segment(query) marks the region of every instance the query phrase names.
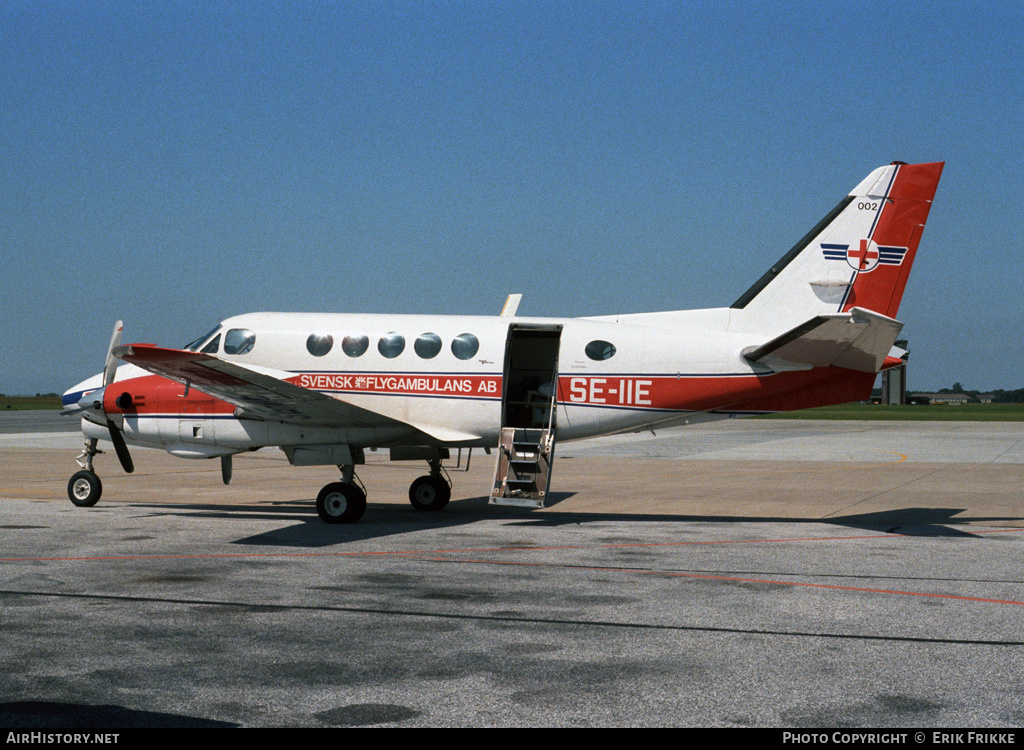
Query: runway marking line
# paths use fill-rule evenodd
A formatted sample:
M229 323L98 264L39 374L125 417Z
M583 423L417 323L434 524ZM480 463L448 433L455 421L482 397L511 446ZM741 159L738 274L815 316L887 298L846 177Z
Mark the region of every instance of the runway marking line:
M654 570L613 568L597 566L574 565L570 566L542 563L513 561L473 560L446 558L423 558L441 562L537 567L549 567L562 568L571 567L575 570L585 570L599 572L611 572L693 579L813 588L854 592L943 599L970 602L1001 604L1024 607L1024 601L1010 600L959 595L908 591L804 582L717 575Z
M0 558L0 563L17 562L62 562L125 561L187 559L285 558L404 556L431 555L465 553L497 553L605 549L757 544L776 544L790 542L849 541L877 539L914 538L908 535L889 533L876 534L732 540L696 540L669 542L641 542L606 544L473 548L430 550L396 550L386 551L255 553L251 552L184 554L45 557ZM1024 531L1020 528L973 530L973 534L1019 533Z
M711 580L917 597L1019 606L1024 606L1024 601L863 587L709 574L656 570L501 560L472 559L444 556L471 553L496 553L664 547L731 544L772 544L792 542L850 541L872 539L912 538L905 535L893 534L740 540L696 541L649 543L514 547L411 551L284 553L216 553L212 554L16 558L0 558L0 563L15 562L79 562L193 559L287 558L398 556L436 562L506 566L541 567L623 573L703 580ZM977 534L1020 533L1022 529L1009 529L977 530Z

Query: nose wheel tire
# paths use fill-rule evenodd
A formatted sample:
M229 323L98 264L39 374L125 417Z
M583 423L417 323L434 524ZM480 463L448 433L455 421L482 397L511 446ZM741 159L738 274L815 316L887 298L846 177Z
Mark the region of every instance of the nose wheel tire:
M69 481L67 488L69 498L73 504L79 507L92 507L98 502L102 493L102 484L99 477L93 471L83 470L74 474Z
M425 475L415 480L409 488L409 499L414 508L423 511L439 511L447 505L451 496L451 488L442 476L436 475Z
M358 486L342 482L335 482L327 485L321 490L317 498L316 505L318 514L324 522L333 524L346 523L353 523L359 520L365 512L366 506L366 496Z

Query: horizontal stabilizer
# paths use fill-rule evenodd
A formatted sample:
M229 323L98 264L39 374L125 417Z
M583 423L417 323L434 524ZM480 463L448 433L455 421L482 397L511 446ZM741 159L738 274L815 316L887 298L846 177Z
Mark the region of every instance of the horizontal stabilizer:
M902 328L902 323L886 316L860 308L853 308L850 312L817 316L760 346L745 351L743 355L748 361L761 363L774 369L792 369L793 365L807 367L822 367L835 366L862 372L877 372L881 370Z

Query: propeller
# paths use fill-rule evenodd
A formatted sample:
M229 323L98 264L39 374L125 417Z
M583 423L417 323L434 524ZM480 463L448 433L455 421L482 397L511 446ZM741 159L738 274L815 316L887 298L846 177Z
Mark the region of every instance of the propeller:
M134 470L134 465L123 436L121 432L112 420L108 418L107 425L115 450L122 467L126 473L132 473Z
M94 416L101 416L104 420L119 460L125 473L133 473L134 465L122 432L114 421L106 413L103 407L106 388L114 382L117 366L117 359L112 352L120 345L123 324L120 320L115 323L104 365L102 386L84 395L73 409L62 411L60 415L72 415L93 409ZM95 446L95 438L90 438L86 452L90 454L96 453Z
M119 460L125 472L131 474L134 470L134 465L122 433L113 420L104 414L109 434ZM123 325L119 319L115 325L106 357L103 373L103 389L113 383L117 367L117 359L113 353L114 349L120 345Z

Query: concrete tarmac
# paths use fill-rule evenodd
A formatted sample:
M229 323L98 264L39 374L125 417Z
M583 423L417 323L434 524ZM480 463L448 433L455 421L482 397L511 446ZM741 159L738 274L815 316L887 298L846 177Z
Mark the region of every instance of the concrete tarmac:
M1024 721L1024 425L1017 423L735 421L558 446L550 508L528 512L486 505L495 459L475 451L468 471L453 472L453 501L441 514L418 513L407 503L407 484L424 471L371 453L360 475L369 492L367 515L353 526L328 526L319 521L312 502L321 485L338 477L333 467L295 469L275 450L237 458L231 487L221 485L218 462L181 460L135 448L136 473L124 475L111 451L96 459L105 494L95 509L74 508L65 491L82 438L54 417L0 417L0 649L0 727L658 726L891 727L1017 727Z

